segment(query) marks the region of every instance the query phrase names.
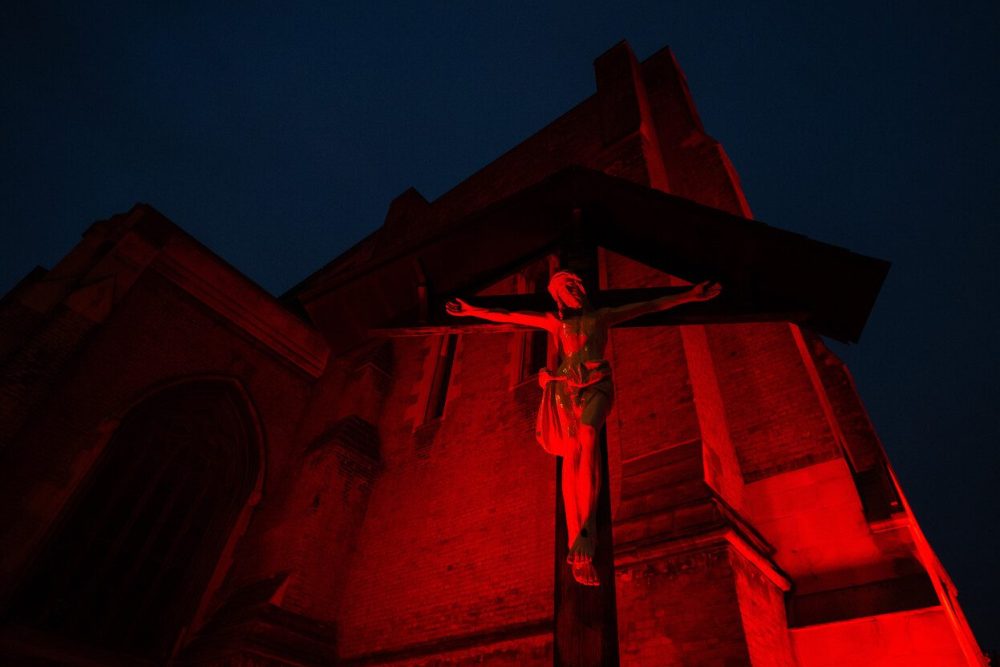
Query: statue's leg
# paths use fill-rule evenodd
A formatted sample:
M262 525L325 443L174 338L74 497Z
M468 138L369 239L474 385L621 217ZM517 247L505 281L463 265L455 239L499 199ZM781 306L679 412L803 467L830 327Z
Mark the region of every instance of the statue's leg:
M567 454L562 457L562 466L561 483L568 534L569 545L572 553L572 547L579 534L581 527L580 511L577 504L576 479L576 472L578 453Z
M592 556L595 536L594 522L600 485L601 472L600 467L600 454L597 440L599 431L591 425L582 424L578 432L580 447L575 473L576 499L580 527L580 535L586 542L586 547Z
M578 432L580 443L580 460L578 468L578 502L581 526L589 532L592 538L597 537L594 529L601 478L601 459L598 438L611 408L611 397L606 393L596 389L588 392L581 416L581 425Z
M598 436L610 409L611 398L602 391L590 391L584 401L580 425L577 431L580 447L571 467L574 478L573 488L578 515L579 532L576 538L570 538L571 543L569 559L573 567L573 573L577 581L585 585L598 585L599 581L592 561L596 546L596 516L601 477L601 462ZM564 480L566 473L567 463L564 459Z

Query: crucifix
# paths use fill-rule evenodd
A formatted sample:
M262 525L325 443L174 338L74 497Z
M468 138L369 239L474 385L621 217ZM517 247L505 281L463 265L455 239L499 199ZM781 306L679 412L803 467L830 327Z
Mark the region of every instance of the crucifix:
M403 262L411 262L409 274L419 276L407 308L392 321L368 329L368 333L393 337L544 330L557 341L562 358L558 369L540 372L541 395L540 442L557 457L557 503L555 655L557 665L618 664L611 517L604 422L613 398L610 370L602 352L610 327L782 321L805 323L839 339L854 340L867 315L866 301L852 297L860 292L872 300L888 266L798 236L597 174L568 172L529 194L519 195L394 263L399 277L407 273ZM694 282L694 286L600 290L598 251L600 246ZM445 295L471 295L539 259L556 255L562 271L551 275L550 292L557 308L544 293L473 297L474 306L457 299L446 305ZM574 202L583 191L591 204L582 209ZM846 280L834 289L829 280L834 275ZM725 284L725 292L708 280L716 278Z
M557 369L538 369L539 383L543 390L535 434L544 450L562 459L561 486L568 540L568 563L575 581L585 586L598 586L601 582L593 562L597 540L596 516L602 466L598 439L612 405L614 393L610 365L604 356L610 328L647 315L664 312L686 303L709 301L720 294L722 286L709 280L662 295L600 293L592 283L597 271L597 247L592 234L593 224L584 224L582 208L572 208L572 222L558 244L561 268L550 276L548 291L555 303L555 312L552 308L512 307L471 304L457 297L447 302L444 309L451 317L483 320L500 326L543 330L552 338L560 360ZM417 265L420 318L429 318L427 281L422 266ZM594 305L587 293L593 292L600 303L608 298L619 303ZM516 302L521 295L503 297ZM399 335L404 332L398 328L392 333Z
M711 300L721 292L721 286L707 280L679 293L613 307L592 308L582 276L563 268L552 275L547 288L556 305L556 313L475 306L456 298L446 305L447 313L457 317L472 317L496 323L514 324L545 331L553 338L561 361L557 370L539 369L539 383L543 389L535 436L546 451L563 459L561 487L565 510L568 541L567 561L577 582L586 586L598 586L600 581L593 563L597 537L597 503L602 474L598 437L611 408L614 393L609 362L604 357L610 327L644 315L668 310L686 303Z
M606 436L603 428L613 400L611 369L604 352L611 326L653 323L681 304L710 301L722 291L720 285L707 281L688 287L611 290L598 290L598 246L583 220L583 211L574 208L569 230L551 250L562 268L549 277L548 292L554 302L546 302L544 294L522 294L474 298L475 306L456 298L443 305L427 303L432 297L424 280L418 281L419 323L382 330L392 336L543 330L553 339L560 360L556 369L538 369L541 399L535 436L546 450L557 457L557 499L556 608L556 665L616 664L617 644L612 536ZM679 323L689 321L691 308L673 312ZM425 275L418 265L417 276Z

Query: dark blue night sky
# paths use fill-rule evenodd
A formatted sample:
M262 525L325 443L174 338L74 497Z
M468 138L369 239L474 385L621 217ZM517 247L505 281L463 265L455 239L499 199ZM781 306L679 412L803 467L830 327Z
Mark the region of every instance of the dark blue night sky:
M90 223L147 201L268 290L280 293L381 225L389 200L412 184L431 200L594 92L592 59L625 38L641 59L670 44L684 69L707 130L726 145L757 219L894 263L860 345L833 347L848 363L923 528L960 589L960 598L984 648L1000 648L1000 501L1000 464L998 242L1000 119L1000 2L672 3L636 3L239 3L226 10L182 2L81 8L91 3L6 3L0 15L0 128L2 139L0 293L38 264L52 267Z

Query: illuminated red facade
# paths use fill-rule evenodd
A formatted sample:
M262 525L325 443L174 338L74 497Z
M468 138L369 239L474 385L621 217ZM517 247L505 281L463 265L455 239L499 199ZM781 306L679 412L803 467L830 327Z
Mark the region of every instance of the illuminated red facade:
M279 299L269 295L146 205L94 225L57 267L31 273L0 302L0 587L3 664L386 665L737 665L805 667L986 664L955 600L955 589L920 531L843 364L826 348L819 334L856 341L885 274L886 264L755 222L722 146L705 133L671 52L664 50L640 64L622 43L596 60L596 93L432 203L411 189L392 202L383 227ZM617 399L606 428L605 533L597 559L604 586L585 590L566 577L555 464L532 437L539 392L533 373L555 354L532 332L446 321L441 306L452 295L530 304L555 266L575 264L607 299L652 294L711 277L727 286L720 303L613 330L610 349Z

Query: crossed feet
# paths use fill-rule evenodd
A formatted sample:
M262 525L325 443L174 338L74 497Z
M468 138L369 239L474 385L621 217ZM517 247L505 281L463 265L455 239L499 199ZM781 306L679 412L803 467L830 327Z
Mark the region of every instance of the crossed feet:
M593 556L595 549L595 540L588 535L588 531L584 529L578 535L567 556L567 562L570 566L575 580L582 585L589 586L599 586L599 579L593 563Z

